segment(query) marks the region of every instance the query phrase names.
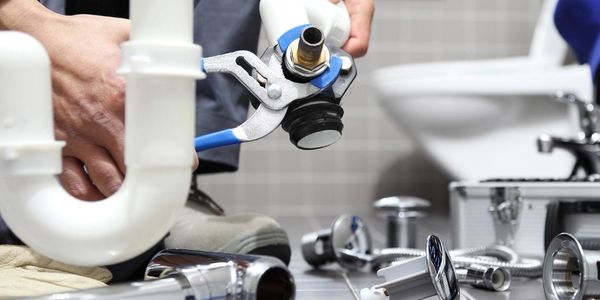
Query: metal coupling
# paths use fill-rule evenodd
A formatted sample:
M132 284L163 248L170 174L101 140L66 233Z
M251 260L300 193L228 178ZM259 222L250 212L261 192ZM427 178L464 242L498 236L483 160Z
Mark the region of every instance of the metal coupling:
M475 287L497 292L502 292L507 290L510 288L511 280L511 276L509 271L502 267L489 267L478 265L472 265L466 268L457 268L456 272L459 283L464 284L469 284Z
M302 31L299 38L291 43L285 54L285 65L288 70L289 71L300 78L309 79L316 77L323 73L329 67L330 54L328 49L325 45L325 38L323 33L317 27L309 26Z
M514 245L519 226L519 219L521 216L523 209L523 203L524 201L520 191L517 187L495 187L490 189L491 197L491 204L488 210L491 215L494 222L494 228L496 236L496 244L510 246Z
M338 262L344 269L355 270L361 268L367 264L369 260L359 258L362 256L369 256L372 251L370 234L366 225L360 217L352 215L344 215L337 218L332 224L330 228L311 233L306 234L302 237L301 246L303 256L307 263L314 267L318 267L331 262Z
M543 279L544 292L547 300L572 300L595 299L600 298L600 251L590 250L584 250L579 242L573 235L566 233L561 233L554 238L549 245L544 260Z
M400 299L415 300L436 296L442 300L449 300L460 299L460 290L455 270L451 259L439 238L431 234L427 240L426 250L426 255L421 257L415 258L393 266L379 270L376 274L385 278L386 282L373 287L373 289L383 289L385 293L392 300Z
M387 225L386 238L386 246L389 248L417 248L417 220L425 216L427 210L430 206L430 202L421 198L413 197L387 197L379 200L374 203L374 207L380 217L386 220Z

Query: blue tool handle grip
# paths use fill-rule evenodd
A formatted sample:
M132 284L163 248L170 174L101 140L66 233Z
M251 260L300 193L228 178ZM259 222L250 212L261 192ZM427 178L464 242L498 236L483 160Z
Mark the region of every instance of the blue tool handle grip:
M209 149L230 145L239 144L242 142L234 135L232 128L208 134L201 136L195 138L194 143L196 152L198 152Z

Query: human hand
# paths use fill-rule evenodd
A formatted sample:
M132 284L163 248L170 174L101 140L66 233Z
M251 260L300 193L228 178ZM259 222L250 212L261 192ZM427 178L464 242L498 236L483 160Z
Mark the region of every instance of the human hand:
M125 79L115 74L120 62L120 44L129 38L129 21L122 19L85 15L65 17L56 15L37 33L37 37L47 49L52 62L52 78L55 131L56 138L68 142L63 150L63 172L60 177L62 183L66 190L77 198L88 200L97 200L113 194L120 188L126 171L124 163L124 105Z
M371 25L374 13L374 0L343 0L346 6L350 17L351 25L350 35L349 38L343 47L343 49L356 58L364 56L368 50L371 29ZM335 4L342 0L329 0Z

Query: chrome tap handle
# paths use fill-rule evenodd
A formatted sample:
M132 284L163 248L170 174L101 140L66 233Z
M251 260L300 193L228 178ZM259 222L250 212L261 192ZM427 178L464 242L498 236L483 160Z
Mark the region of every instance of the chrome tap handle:
M579 124L582 131L585 135L585 138L590 138L596 133L600 133L600 117L598 109L596 105L592 103L587 102L578 98L575 94L569 93L560 92L556 94L556 98L561 102L571 105L575 105L578 111L579 117Z

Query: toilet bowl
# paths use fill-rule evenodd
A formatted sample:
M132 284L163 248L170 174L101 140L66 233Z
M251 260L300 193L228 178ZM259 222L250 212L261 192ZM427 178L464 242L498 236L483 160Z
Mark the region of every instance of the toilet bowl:
M536 137L544 132L559 136L571 136L577 132L576 114L566 105L555 100L554 95L559 91L572 93L589 102L592 98L592 85L589 67L577 65L562 66L562 62L567 53L567 46L555 29L552 20L556 0L546 0L536 28L529 56L475 61L427 63L386 67L375 72L372 83L378 99L398 125L402 127L417 144L454 179L459 180L505 177L568 177L575 160L569 153L558 151L550 155L537 153Z

